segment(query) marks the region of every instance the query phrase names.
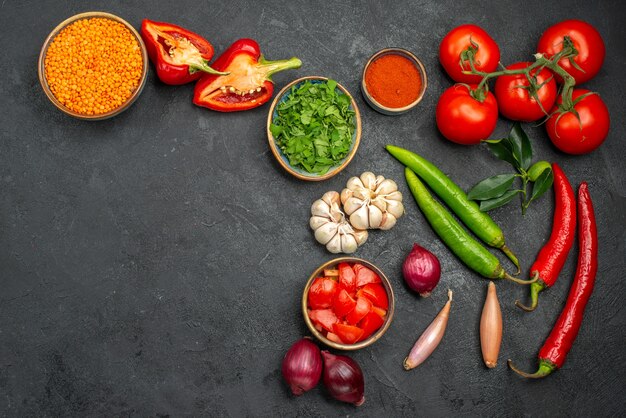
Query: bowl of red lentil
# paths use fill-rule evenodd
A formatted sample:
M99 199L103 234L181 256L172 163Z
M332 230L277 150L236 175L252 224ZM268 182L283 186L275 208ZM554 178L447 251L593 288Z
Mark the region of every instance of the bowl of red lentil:
M375 110L386 115L398 115L404 113L413 108L422 100L427 86L427 78L425 68L419 59L408 50L400 48L387 48L374 53L364 66L361 84L361 89L366 102Z
M65 113L76 118L88 120L100 120L109 118L118 114L130 107L142 91L147 77L148 65L147 51L139 33L125 20L115 15L103 12L88 12L75 15L60 23L49 35L43 45L39 56L38 69L39 80L46 95L55 106Z

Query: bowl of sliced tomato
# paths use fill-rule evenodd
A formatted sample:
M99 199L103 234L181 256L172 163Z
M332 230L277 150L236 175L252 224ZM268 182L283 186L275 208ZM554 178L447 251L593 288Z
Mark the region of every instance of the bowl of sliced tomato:
M371 262L354 257L340 257L324 263L313 272L306 283L302 298L302 308L304 319L311 333L321 342L333 348L341 350L356 350L370 345L380 339L390 325L393 317L395 302L394 294L390 282L383 272Z

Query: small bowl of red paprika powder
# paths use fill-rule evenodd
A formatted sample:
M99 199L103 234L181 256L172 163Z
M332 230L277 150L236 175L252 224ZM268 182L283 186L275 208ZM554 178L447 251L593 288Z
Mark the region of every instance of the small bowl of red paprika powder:
M424 66L416 56L407 50L400 48L388 48L376 52L366 63L363 72L361 87L364 98L373 109L385 115L396 115L404 113L416 106L422 99L427 86L427 78Z

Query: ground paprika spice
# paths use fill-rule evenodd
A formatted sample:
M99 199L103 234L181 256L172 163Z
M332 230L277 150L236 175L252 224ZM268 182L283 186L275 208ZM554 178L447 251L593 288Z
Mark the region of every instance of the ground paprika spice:
M402 55L396 54L387 54L379 57L370 64L365 73L365 85L370 95L381 105L390 108L401 108L409 105L413 102L418 99L422 84L422 80L418 69L412 61Z

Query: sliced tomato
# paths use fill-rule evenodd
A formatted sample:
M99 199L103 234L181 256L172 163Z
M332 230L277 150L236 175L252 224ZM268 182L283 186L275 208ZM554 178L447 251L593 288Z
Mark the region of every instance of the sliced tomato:
M355 308L356 302L345 289L340 289L337 293L334 299L333 306L333 310L338 317L341 318L345 317L348 314Z
M372 310L372 302L368 298L364 297L358 297L357 299L355 308L351 312L346 315L346 320L348 324L355 325Z
M356 295L368 298L374 305L385 310L389 309L388 308L388 298L387 293L385 289L381 284L377 283L370 283L360 288Z
M308 296L308 306L312 309L319 309L330 308L332 305L334 297L338 289L337 282L328 278L320 277L315 279L309 289Z
M328 332L326 335L326 338L331 341L338 343L343 343L343 342L339 337L338 335L332 332Z
M333 332L333 325L339 322L337 317L334 312L330 309L319 309L315 310L308 310L309 317L316 327L320 326L327 331Z
M360 264L354 263L353 269L356 275L356 287L359 288L369 283L380 283L381 281L380 277L376 273L370 269Z
M353 344L359 340L363 334L363 330L360 328L355 326L338 323L335 323L333 331L341 340L344 344Z
M382 318L385 319L387 311L383 309L373 306L372 308L372 312L376 313L378 315Z
M363 330L363 334L359 341L364 340L368 338L373 334L383 325L384 321L382 317L372 311L367 314L359 323L358 326Z
M356 275L354 271L351 266L347 263L339 263L338 267L339 273L339 284L345 289L352 295L354 295L356 291Z

